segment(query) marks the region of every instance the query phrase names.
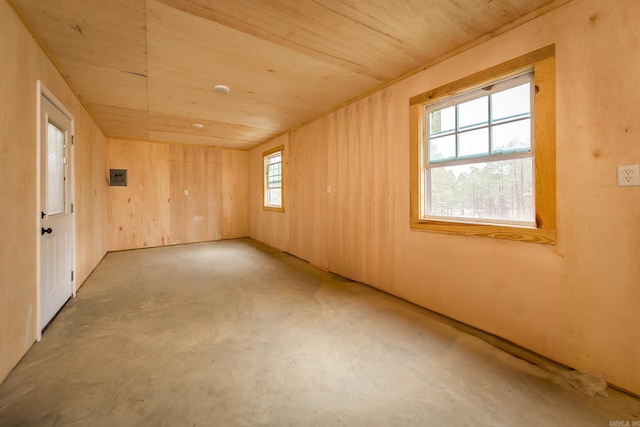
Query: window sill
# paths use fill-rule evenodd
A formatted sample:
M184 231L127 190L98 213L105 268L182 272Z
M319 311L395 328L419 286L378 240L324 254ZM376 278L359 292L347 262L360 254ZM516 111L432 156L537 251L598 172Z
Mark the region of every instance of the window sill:
M275 207L263 206L263 210L273 212L277 212L284 213L284 209L283 207L281 208Z
M410 222L410 229L418 231L429 231L443 233L490 237L494 238L527 242L552 245L556 245L556 230L528 227L521 227L481 224L441 221L418 219L412 218Z

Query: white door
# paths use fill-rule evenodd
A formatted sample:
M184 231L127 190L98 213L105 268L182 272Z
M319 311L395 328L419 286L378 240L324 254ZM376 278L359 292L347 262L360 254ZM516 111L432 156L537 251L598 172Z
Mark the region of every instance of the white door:
M44 328L73 294L73 266L74 240L71 197L71 163L70 159L72 122L70 118L61 111L48 99L42 94L40 120L41 161L40 175L41 179L40 202L41 209L40 252L40 331Z

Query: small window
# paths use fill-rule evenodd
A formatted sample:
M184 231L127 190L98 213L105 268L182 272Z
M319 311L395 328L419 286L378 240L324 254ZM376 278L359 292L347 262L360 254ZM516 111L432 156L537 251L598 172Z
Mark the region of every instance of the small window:
M545 243L555 243L555 79L554 46L540 50L412 98L411 105L411 227L415 229L464 234L480 235Z
M284 147L281 146L263 153L264 188L264 198L263 205L265 210L270 210L282 212L284 211L283 179L284 175L283 164L283 157Z

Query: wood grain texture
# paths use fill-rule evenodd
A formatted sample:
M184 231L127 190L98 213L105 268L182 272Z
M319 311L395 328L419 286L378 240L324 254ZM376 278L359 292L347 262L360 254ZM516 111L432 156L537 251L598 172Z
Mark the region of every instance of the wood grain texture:
M546 231L554 243L556 235L556 168L556 77L555 56L536 62L534 72L534 83L536 87L535 102L536 113L535 118L535 127L536 143L535 147L536 205L536 219L538 228Z
M241 149L245 149L253 146L256 140L275 136L278 132L268 129L262 129L240 124L236 125L209 119L168 115L156 113L151 113L149 117L150 138L155 141L164 142L180 142L198 145L209 145L224 146L232 144ZM191 126L195 123L203 124L204 128L196 129Z
M106 253L106 195L103 176L106 149L104 137L67 84L6 1L0 1L0 61L4 66L0 68L0 173L0 195L4 208L0 216L4 228L3 244L0 254L0 269L2 276L0 283L0 380L1 382L35 341L37 330L37 311L38 275L37 266L40 219L38 207L37 128L37 92L36 83L39 79L65 106L74 115L76 132L75 159L76 270L76 286L80 285Z
M289 252L324 269L329 269L329 229L330 219L329 196L326 185L330 184L328 172L328 128L324 122L315 122L307 127L296 130L290 134L288 171L289 177L289 192L287 209L290 209L289 224Z
M420 104L427 104L477 88L492 81L504 79L528 69L532 69L534 64L545 59L554 57L555 53L555 45L550 45L545 47L481 71L428 91L410 98L409 105Z
M167 167L169 163L170 154L168 145L145 142L108 140L108 169L126 169L128 182L127 187L109 187L109 251L148 247L161 246L171 241L171 231L170 178L170 172Z
M222 237L222 150L211 147L176 144L168 144L170 153L169 161L171 221L170 244L175 244L217 240Z
M330 270L389 291L393 290L393 275L390 268L394 261L393 244L393 230L394 206L392 173L393 148L395 141L389 127L389 118L393 106L388 92L382 91L326 118L330 137L330 180L332 187L330 216L331 220L329 251Z
M550 45L495 66L410 98L410 148L410 227L415 230L440 232L456 234L473 235L535 243L556 244L555 131L555 45ZM535 207L536 227L517 227L442 221L429 219L425 219L420 209L424 178L423 165L424 106L450 96L459 94L521 72L526 69L534 70L534 83L537 89L534 99L535 123L534 155L535 159Z
M223 223L222 232L222 238L226 239L244 237L249 236L249 222L248 217L249 213L248 202L248 172L249 156L247 152L236 150L222 150L222 162L223 166L222 177L222 198L223 208L222 219Z
M455 3L443 2L435 4L425 1L410 2L394 1L343 2L335 1L299 2L293 0L261 1L246 0L229 3L204 0L158 0L168 6L262 39L286 48L384 82L407 70L406 61L424 62L430 57L436 56L463 43L471 37L491 31L496 24L503 25L521 16L518 11L509 1L501 0L486 2L467 0ZM524 11L543 5L543 1L528 0L528 4L519 8Z
M75 181L76 243L76 249L77 285L82 284L105 254L108 245L107 236L108 228L104 225L108 224L107 211L108 180L105 166L107 162L107 144L106 139L93 122L85 111L79 111L79 115L76 119L75 152L76 177Z
M128 169L128 187L109 187L110 207L109 250L119 250L216 240L224 238L244 237L248 235L248 152L204 146L173 143L161 143L112 139L108 141L108 168Z
M149 114L145 111L125 109L107 105L99 104L87 104L98 121L108 118L108 123L103 126L103 130L106 134L110 135L110 139L118 138L140 140L149 140L150 135L148 130Z
M248 191L249 197L249 235L253 238L268 245L286 252L290 251L289 246L289 205L288 200L289 188L289 134L285 133L249 151ZM263 205L263 152L283 146L283 166L286 170L284 175L283 190L287 195L284 204L284 212L277 212L264 210Z
M640 89L633 74L640 62L640 52L634 24L640 19L640 3L630 0L604 4L598 0L576 0L553 3L562 6L510 31L484 37L472 46L448 54L406 79L386 87L386 97L365 96L355 105L345 106L290 133L298 148L292 147L289 170L300 171L323 160L325 154L313 150L329 150L330 213L329 242L324 246L330 270L358 280L368 273L367 284L383 287L375 281L374 258L379 257L382 278L393 270L387 288L396 295L502 337L572 367L602 373L609 382L640 393L640 373L636 368L640 343L636 338L640 315L635 303L640 297L640 280L638 235L640 226L637 192L615 186L615 166L639 155L638 98ZM411 110L409 98L552 44L556 44L556 111L537 118L543 128L556 127L556 245L525 244L520 241L455 234L418 232L410 229L410 158L419 154L409 149ZM308 217L292 219L289 240L296 243L293 252L307 257L314 240L326 241L325 230L311 225L321 222L326 210L306 209ZM298 190L289 191L292 209L304 211L307 198L323 200L326 189L304 182L307 195ZM386 172L392 216L378 199L386 192L367 187L376 167ZM367 220L360 207L368 202L371 210L381 210L376 227L359 223ZM539 58L538 78L551 73L548 59ZM251 233L261 233L256 210L251 210ZM387 159L366 156L372 146L382 153L385 146ZM261 163L251 161L250 177L261 171ZM510 1L515 8L529 7L526 1ZM251 192L251 207L259 201L260 193ZM391 223L391 230L382 233L374 229ZM286 242L286 229L273 241ZM251 150L252 155L263 150L274 141ZM375 139L378 133L386 134L383 145ZM547 96L542 81L539 102ZM551 239L542 228L537 237ZM610 349L625 348L624 353Z
M336 1L252 0L227 1L195 0L112 0L106 3L95 0L65 0L50 8L29 0L10 0L57 63L107 135L113 137L199 144L242 149L251 147L383 86L389 81L483 37L492 38L505 28L520 25L541 10L545 11L569 0L461 0L454 2L379 0ZM123 123L131 110L137 115L158 115L174 117L172 131L154 129L154 121L134 120ZM191 134L190 121L202 122L209 119L215 134L204 138ZM214 93L211 88L218 83L228 84L233 91L224 97Z

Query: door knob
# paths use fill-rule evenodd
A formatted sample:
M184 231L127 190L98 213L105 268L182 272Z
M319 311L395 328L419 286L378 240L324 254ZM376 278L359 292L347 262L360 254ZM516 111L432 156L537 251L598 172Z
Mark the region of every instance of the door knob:
M46 228L48 229L42 228L41 229L41 233L43 236L46 232L46 234L51 234L53 230L51 229L53 228Z
M42 211L41 214L41 219L42 219L46 216L45 212Z

